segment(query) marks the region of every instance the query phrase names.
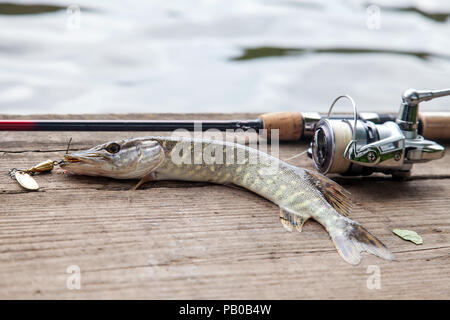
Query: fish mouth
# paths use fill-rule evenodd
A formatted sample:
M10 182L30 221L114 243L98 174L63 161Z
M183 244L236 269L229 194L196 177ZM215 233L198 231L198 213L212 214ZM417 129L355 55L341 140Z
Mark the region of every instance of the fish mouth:
M79 158L69 155L65 155L64 158L64 162L69 163L74 163L81 162L83 161Z
M72 153L74 154L68 154L64 155L63 162L65 165L76 164L93 164L97 163L102 160L104 160L104 157L97 153L84 153L76 154Z

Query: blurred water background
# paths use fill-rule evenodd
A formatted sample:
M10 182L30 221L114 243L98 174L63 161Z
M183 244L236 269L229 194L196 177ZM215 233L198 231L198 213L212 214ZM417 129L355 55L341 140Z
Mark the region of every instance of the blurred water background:
M351 94L362 111L397 112L402 92L407 88L426 89L450 88L450 1L426 0L353 1L299 0L186 0L118 1L67 1L43 0L0 2L0 113L17 114L56 113L203 112L264 112L294 110L303 111L326 111L336 95ZM450 97L421 104L422 110L450 110Z

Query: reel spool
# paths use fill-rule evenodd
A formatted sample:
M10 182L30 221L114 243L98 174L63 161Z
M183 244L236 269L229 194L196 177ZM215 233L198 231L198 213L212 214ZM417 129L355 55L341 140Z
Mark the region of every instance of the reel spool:
M358 115L355 102L349 95L343 95L335 99L328 112L327 118L323 119L317 123L316 128L311 146L312 152L312 156L316 169L323 174L334 173L338 173L344 175L368 175L375 171L371 168L355 164L344 157L344 153L349 145L353 140L358 141L358 144L363 145L376 141L378 137L377 132L372 122L358 120ZM354 112L354 119L353 124L347 119L337 120L339 119L330 119L333 107L342 98L347 98L352 104Z

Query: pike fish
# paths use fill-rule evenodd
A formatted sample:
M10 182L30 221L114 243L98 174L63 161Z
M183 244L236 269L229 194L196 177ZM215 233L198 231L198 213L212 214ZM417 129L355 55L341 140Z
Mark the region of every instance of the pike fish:
M119 179L140 179L134 190L147 181L170 180L200 181L221 184L233 184L251 191L271 201L280 207L280 222L289 231L296 230L301 232L304 224L308 219L312 218L321 224L329 234L340 256L347 262L357 266L361 260L361 252L365 251L388 260L395 260L394 255L383 243L370 233L359 223L347 217L351 210L352 203L346 190L333 181L319 173L293 166L277 158L253 148L239 144L223 141L175 137L162 137L151 136L108 142L87 150L66 154L60 166L66 171L77 174L109 177Z

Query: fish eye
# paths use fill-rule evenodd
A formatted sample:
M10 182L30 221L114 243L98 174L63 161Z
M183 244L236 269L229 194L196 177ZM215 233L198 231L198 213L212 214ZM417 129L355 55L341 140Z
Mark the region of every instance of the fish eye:
M112 143L110 144L104 149L108 152L112 154L114 154L120 151L121 148L119 144L115 143Z

